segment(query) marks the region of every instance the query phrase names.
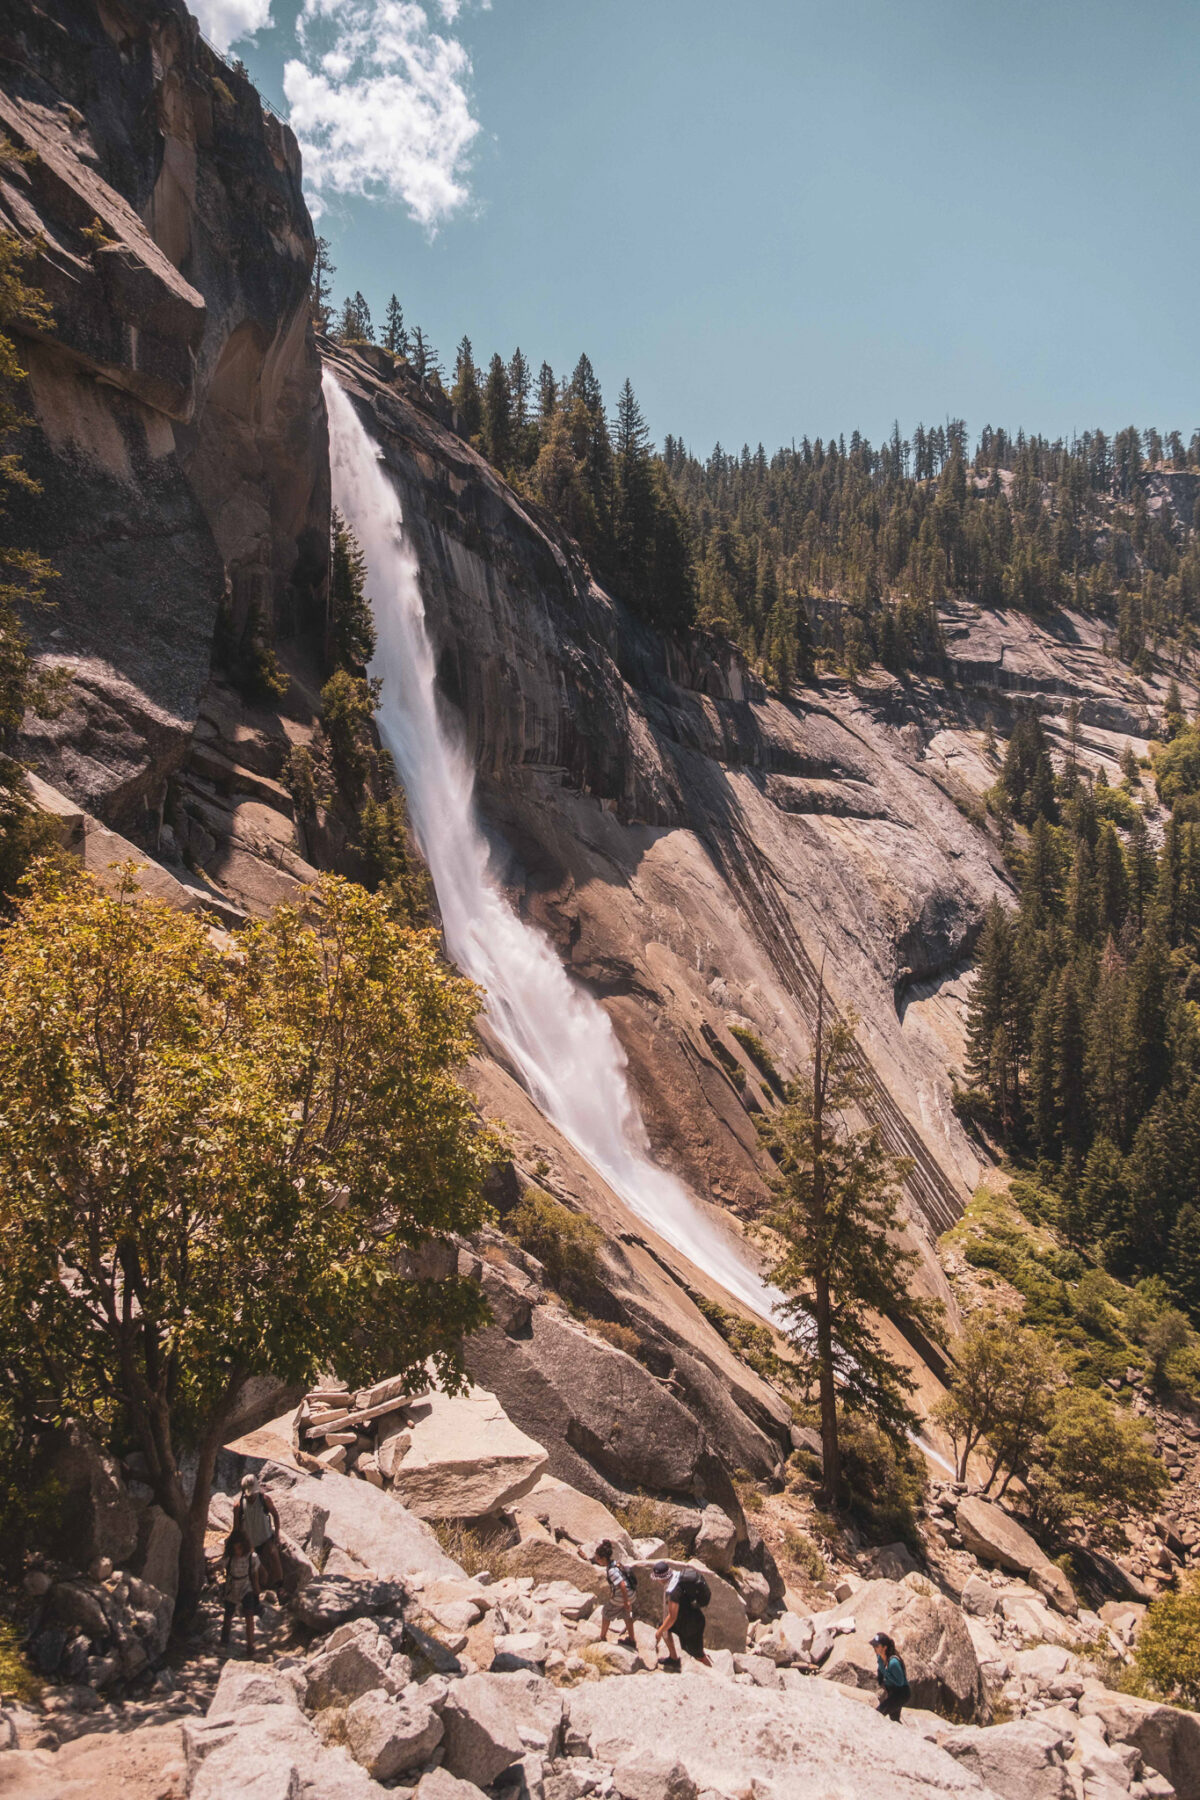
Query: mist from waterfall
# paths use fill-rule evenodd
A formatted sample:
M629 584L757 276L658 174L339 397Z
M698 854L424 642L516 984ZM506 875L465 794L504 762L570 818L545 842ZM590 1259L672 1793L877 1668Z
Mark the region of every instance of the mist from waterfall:
M546 937L517 917L500 892L475 810L473 768L437 697L434 654L427 634L418 565L403 529L399 499L372 441L331 369L324 370L334 501L354 529L366 560L378 642L370 673L383 681L377 724L403 786L416 836L432 875L450 956L486 993L486 1014L537 1106L642 1221L735 1296L767 1319L778 1296L753 1269L747 1252L705 1213L680 1181L650 1161L644 1125L626 1080L625 1057L608 1016L595 998L570 978Z

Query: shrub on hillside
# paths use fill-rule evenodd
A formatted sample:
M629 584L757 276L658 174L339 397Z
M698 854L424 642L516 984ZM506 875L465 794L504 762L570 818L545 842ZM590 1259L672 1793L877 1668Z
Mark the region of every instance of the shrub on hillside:
M519 1204L505 1219L505 1228L526 1252L542 1263L551 1286L564 1294L576 1296L596 1284L599 1278L599 1250L603 1237L598 1227L590 1220L571 1211L539 1187L527 1187Z
M1134 1667L1139 1681L1152 1691L1173 1702L1200 1710L1200 1572L1194 1571L1182 1578L1176 1592L1167 1594L1151 1604L1139 1632Z

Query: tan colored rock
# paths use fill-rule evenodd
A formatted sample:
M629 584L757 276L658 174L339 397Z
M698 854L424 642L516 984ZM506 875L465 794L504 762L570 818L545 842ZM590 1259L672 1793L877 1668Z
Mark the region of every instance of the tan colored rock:
M589 1548L607 1537L628 1554L632 1554L632 1541L613 1513L604 1504L551 1475L543 1475L522 1501L521 1510L539 1521L555 1536L568 1538L577 1546Z
M512 1423L494 1395L473 1385L464 1395L431 1394L405 1411L411 1431L410 1445L393 1467L394 1492L411 1511L424 1518L477 1518L506 1507L532 1489L547 1466L547 1452Z
M1180 1800L1200 1800L1200 1714L1120 1693L1087 1691L1078 1702L1081 1721L1095 1720L1102 1726L1110 1743L1135 1745L1147 1766L1172 1784Z
M556 1542L547 1536L525 1537L513 1548L505 1552L505 1573L511 1576L529 1576L539 1585L562 1582L602 1600L607 1594L607 1582L602 1568L585 1560L566 1542Z
M956 1509L956 1525L966 1548L977 1557L1027 1577L1061 1612L1074 1616L1078 1611L1078 1603L1069 1579L1050 1560L1027 1531L1002 1508L975 1495L967 1495L960 1500Z
M732 1569L737 1542L737 1528L733 1521L717 1507L711 1506L704 1509L693 1549L693 1558L715 1572L728 1575Z
M713 1597L706 1611L706 1648L742 1653L746 1650L749 1619L745 1602L730 1582L715 1572L704 1567L703 1572ZM633 1564L639 1583L634 1598L635 1619L658 1627L663 1615L663 1588L651 1579L652 1561L640 1561ZM673 1560L669 1566L675 1570L689 1565Z
M706 1670L686 1671L682 1675L607 1679L579 1686L570 1694L571 1732L586 1739L599 1762L616 1764L651 1747L655 1756L681 1763L700 1791L730 1796L751 1793L791 1800L968 1800L989 1800L977 1777L917 1733L892 1724L836 1686L800 1676L785 1692L732 1683Z
M991 1709L975 1649L962 1611L938 1593L921 1594L901 1583L874 1581L865 1583L852 1597L816 1620L817 1625L829 1627L854 1620L854 1632L838 1634L820 1677L872 1692L877 1688L877 1661L869 1638L882 1630L894 1638L908 1674L915 1708L929 1708L969 1722L987 1722Z

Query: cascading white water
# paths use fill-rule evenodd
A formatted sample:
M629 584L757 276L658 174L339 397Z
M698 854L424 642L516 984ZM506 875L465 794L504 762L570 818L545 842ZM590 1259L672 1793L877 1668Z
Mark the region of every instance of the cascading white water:
M570 979L545 937L516 917L498 889L475 813L471 765L439 709L416 558L403 532L399 500L369 436L332 371L325 369L334 501L353 526L367 562L378 641L371 672L383 680L377 725L403 784L417 838L431 871L450 955L486 991L488 1016L538 1107L646 1224L744 1303L768 1319L779 1295L756 1274L742 1248L703 1212L681 1182L648 1159L644 1126L626 1081L624 1055L607 1015L595 999Z

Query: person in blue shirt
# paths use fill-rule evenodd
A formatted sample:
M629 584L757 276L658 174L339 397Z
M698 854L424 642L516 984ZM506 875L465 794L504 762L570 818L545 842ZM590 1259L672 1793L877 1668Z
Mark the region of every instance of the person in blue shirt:
M904 1664L897 1651L894 1640L887 1633L878 1633L870 1640L877 1657L877 1678L882 1691L877 1710L895 1723L900 1721L902 1706L910 1699L910 1689Z

